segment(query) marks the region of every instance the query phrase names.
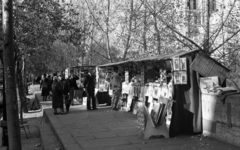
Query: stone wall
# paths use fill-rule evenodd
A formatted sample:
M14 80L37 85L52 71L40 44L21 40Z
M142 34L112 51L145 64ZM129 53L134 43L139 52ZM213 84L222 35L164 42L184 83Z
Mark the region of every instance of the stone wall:
M240 146L240 94L236 95L227 96L221 95L223 96L211 95L203 94L202 97L202 102L203 124L203 134L212 137L229 143L235 145Z

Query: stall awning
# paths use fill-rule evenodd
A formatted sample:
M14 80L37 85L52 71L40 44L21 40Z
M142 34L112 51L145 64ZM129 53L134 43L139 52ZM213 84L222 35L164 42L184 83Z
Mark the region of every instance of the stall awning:
M88 68L95 67L97 66L91 65L88 65L84 66L79 66L69 67L72 68L82 68L87 67Z
M195 50L191 51L181 51L170 54L159 55L145 58L141 59L135 60L135 62L148 61L154 61L165 60L170 59L176 57L180 57L191 54L192 53L198 52L200 50Z
M99 65L99 67L107 67L119 65L130 63L138 62L151 61L155 61L164 60L171 59L171 58L184 56L192 53L198 52L200 50L194 50L192 51L181 51L170 54L159 55L150 57L142 58L143 59L131 60L123 61L119 62L106 64L102 65Z
M129 63L134 62L134 60L126 60L128 61L123 61L114 63L110 63L102 65L99 65L99 67L107 67L119 65Z

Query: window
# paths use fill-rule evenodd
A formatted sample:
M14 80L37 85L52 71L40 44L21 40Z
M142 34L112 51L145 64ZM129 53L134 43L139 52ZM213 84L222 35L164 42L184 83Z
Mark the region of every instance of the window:
M197 4L196 0L189 0L187 1L187 5L189 9L190 10L196 10L197 8Z

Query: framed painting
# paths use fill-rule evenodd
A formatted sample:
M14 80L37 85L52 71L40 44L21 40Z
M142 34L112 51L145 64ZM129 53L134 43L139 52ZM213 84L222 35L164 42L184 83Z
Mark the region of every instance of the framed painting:
M179 66L180 68L179 63L179 58L173 58L173 67L174 71L178 71L180 69Z

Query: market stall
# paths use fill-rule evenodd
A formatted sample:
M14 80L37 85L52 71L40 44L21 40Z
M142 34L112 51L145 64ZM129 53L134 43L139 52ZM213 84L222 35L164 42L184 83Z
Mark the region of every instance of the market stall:
M64 71L68 73L68 76L73 76L73 78L76 78L76 82L77 86L74 91L73 98L74 96L74 103L85 104L86 102L86 98L84 102L84 97L86 97L85 93L84 95L83 83L85 75L84 76L84 71L86 71L87 70L92 72L95 77L96 75L96 66L76 66L74 67L68 68Z
M167 131L171 138L172 137L181 134L187 134L200 133L202 132L201 107L200 98L199 100L198 74L189 67L199 50L193 51L183 51L172 54L163 55L146 58L103 65L99 67L111 67L115 65L128 71L129 80L133 78L138 79L138 85L131 89L129 85L128 96L133 95L134 98L137 98L137 103L135 103L133 113L136 109L138 112L139 120L142 131L146 133L146 125L147 123L146 110L151 117L151 120L154 124L154 128L166 125L164 132ZM168 135L163 136L168 137Z

